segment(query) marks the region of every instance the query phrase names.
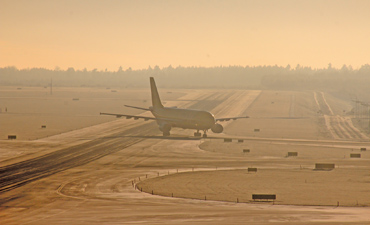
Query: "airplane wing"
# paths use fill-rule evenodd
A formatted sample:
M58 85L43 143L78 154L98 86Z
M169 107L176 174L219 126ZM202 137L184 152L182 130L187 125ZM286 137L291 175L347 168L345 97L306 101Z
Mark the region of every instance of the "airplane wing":
M152 120L158 120L157 118L153 117L136 116L132 115L118 114L108 113L100 113L100 115L105 115L116 116L117 118L126 117L126 119L130 119L132 118L136 120L140 119L144 119L145 121Z
M116 116L117 118L126 117L126 119L131 119L133 118L134 120L143 119L146 121L150 120L163 121L171 123L172 122L179 122L179 120L167 118L159 118L151 117L139 116L131 115L121 114L105 113L100 113L100 115L105 115Z
M249 118L249 116L245 116L243 117L237 117L223 118L217 118L215 119L217 123L219 121L220 122L234 120L246 118Z

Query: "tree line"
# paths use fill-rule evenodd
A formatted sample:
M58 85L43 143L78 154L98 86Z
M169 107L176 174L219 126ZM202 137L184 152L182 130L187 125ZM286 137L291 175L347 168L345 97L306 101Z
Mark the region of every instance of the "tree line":
M0 86L49 86L52 78L54 86L79 87L118 87L122 88L131 87L148 87L148 77L152 76L156 78L159 87L184 88L231 88L254 89L309 90L325 90L350 92L362 91L366 91L370 84L370 65L366 64L357 69L344 65L341 69L333 68L330 63L327 68L315 69L298 65L296 67L286 66L244 66L194 67L174 67L170 66L162 68L155 66L154 68L150 67L146 69L134 70L130 68L124 69L121 67L116 71L110 71L106 70L100 71L96 69L90 70L85 69L81 70L76 70L72 67L65 70L57 68L53 70L42 68L18 69L15 67L6 67L0 68Z

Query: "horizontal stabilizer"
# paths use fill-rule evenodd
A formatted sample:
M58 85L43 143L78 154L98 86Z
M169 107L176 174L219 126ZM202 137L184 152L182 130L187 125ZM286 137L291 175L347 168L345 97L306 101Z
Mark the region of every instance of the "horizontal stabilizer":
M147 108L143 108L134 106L124 105L126 107L138 109L148 111L149 111L151 110Z
M222 118L218 118L215 120L220 122L233 120L242 119L249 118L249 116L245 116L243 117L236 117Z
M255 119L308 119L311 117L252 117Z

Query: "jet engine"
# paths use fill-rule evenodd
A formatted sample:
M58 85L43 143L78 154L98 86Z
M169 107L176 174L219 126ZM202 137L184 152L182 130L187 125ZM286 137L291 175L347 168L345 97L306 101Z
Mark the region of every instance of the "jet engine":
M217 123L215 124L211 127L211 131L214 133L222 133L223 129L223 126L220 124Z
M160 131L161 131L165 133L169 133L171 129L171 125L167 123L162 123L162 125L161 123L159 127Z

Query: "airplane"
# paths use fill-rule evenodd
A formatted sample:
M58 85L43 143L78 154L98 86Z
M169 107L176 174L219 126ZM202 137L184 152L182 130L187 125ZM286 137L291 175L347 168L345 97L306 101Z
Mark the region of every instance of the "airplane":
M164 107L160 99L154 78L150 76L150 81L152 102L152 106L148 108L143 108L134 106L124 105L128 107L148 111L152 113L154 117L150 117L129 115L122 114L104 113L100 113L100 115L106 115L115 116L118 118L122 117L126 117L127 120L132 118L136 120L140 119L144 119L146 121L151 120L155 120L159 126L159 130L163 132L163 136L169 136L171 129L175 127L179 128L188 129L194 129L197 131L193 134L196 138L201 136L200 130L204 132L203 134L203 138L207 138L207 132L210 128L213 133L223 133L223 126L217 122L220 122L234 120L245 118L250 118L247 116L238 117L222 118L215 118L213 114L207 111L199 110L187 109L183 109L175 107Z

